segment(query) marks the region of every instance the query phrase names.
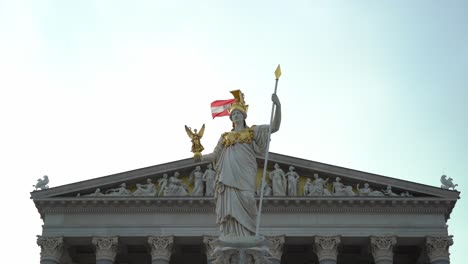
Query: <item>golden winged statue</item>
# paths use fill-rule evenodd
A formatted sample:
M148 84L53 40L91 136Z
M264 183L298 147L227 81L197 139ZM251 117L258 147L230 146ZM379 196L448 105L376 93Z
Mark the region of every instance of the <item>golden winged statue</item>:
M194 158L199 160L202 156L201 152L205 149L204 148L201 143L201 139L203 136L205 128L205 124L203 124L203 125L199 131L197 133L197 129L194 129L193 133L191 128L185 125L185 129L187 133L191 140L192 144L191 152L195 153L194 154Z

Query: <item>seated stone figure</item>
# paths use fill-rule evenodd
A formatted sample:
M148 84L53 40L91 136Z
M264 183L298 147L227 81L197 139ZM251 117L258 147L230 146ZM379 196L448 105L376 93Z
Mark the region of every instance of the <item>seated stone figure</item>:
M359 184L357 184L356 188L358 191L359 196L384 196L384 194L383 193L379 191L375 191L370 188L368 183L364 183L364 187L363 188L359 188Z
M180 174L178 173L180 172L175 172L174 175L169 178L169 183L168 187L164 190L164 196L187 196L188 192L187 188L183 182L178 178Z
M352 189L352 187L350 186L345 186L342 182L341 184L341 179L340 177L336 177L335 182L333 182L333 195L336 196L354 196L356 195Z
M389 184L384 191L383 189L383 193L387 196L390 196L395 197L400 196L392 191L392 188Z
M136 184L137 188L132 194L132 195L137 196L155 196L156 194L156 188L151 179L148 178L147 180L147 184Z
M327 188L326 188L328 180L328 178L325 180L321 179L317 173L314 173L313 178L314 176L314 182L313 180L310 192L310 196L328 196L329 194L329 192Z

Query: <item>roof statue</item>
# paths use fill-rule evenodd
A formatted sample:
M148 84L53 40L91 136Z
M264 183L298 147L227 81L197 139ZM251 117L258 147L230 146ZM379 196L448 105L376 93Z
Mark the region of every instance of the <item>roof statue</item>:
M194 159L198 159L202 156L201 152L205 149L204 148L201 143L201 139L203 136L205 128L205 124L203 124L200 130L194 129L194 131L189 127L185 125L185 129L187 133L187 134L191 140L192 144L191 150L194 154Z
M451 190L449 189L456 190L455 187L459 185L458 184L454 184L453 181L453 179L449 177L448 180L446 175L442 175L440 181L442 185L441 186L442 189L446 189Z
M32 186L35 187L35 190L39 190L38 189L42 190L47 189L49 188L48 183L49 183L49 179L47 175L44 175L42 179L40 178L38 179L36 184Z

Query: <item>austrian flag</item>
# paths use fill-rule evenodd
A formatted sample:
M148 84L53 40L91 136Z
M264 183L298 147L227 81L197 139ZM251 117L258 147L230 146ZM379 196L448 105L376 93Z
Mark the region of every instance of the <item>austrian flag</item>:
M229 116L229 111L228 111L231 106L235 101L235 99L230 99L226 100L217 100L212 102L211 105L211 109L213 120L215 117L228 116Z

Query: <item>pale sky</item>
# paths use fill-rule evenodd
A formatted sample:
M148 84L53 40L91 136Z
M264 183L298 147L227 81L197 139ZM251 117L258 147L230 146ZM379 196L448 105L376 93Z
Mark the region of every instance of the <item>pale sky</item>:
M228 118L211 119L209 103L215 100L231 98L229 90L242 89L249 105L248 125L269 123L275 66L280 62L283 72L278 89L283 111L283 120L280 131L273 135L270 150L277 153L440 187L439 177L444 173L453 178L462 194L468 190L468 87L468 1L364 1L118 1L114 0L76 1L40 1L2 0L0 4L0 114L3 126L0 132L0 172L4 180L2 198L4 234L0 242L7 262L35 263L39 263L39 248L36 244L36 235L40 235L42 222L29 193L39 177L49 175L52 187L191 157L189 140L183 126L199 127L205 122L206 130L203 142L207 153L211 152L220 134L231 127ZM468 234L465 223L468 215L468 203L460 198L447 224L455 242L451 249L453 263L463 263L466 256L463 251L468 241Z

